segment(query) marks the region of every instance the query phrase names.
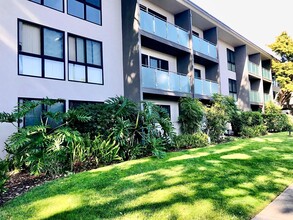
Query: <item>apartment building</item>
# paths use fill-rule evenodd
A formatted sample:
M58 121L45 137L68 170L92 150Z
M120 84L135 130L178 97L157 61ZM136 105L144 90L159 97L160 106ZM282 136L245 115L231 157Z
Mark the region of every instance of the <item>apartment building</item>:
M177 121L179 113L179 108L178 104L179 98L188 96L200 99L204 103L208 103L211 99L212 94L217 93L234 97L239 107L244 110L257 110L263 107L264 103L273 98L273 92L271 66L271 55L236 32L200 8L189 0L131 0L122 2L122 12L124 55L124 80L125 95L135 100L151 100L167 109L170 113L173 122L177 129L179 128Z
M102 102L111 97L123 95L137 102L145 100L152 101L168 111L175 127L179 132L179 97L192 97L200 99L204 103L209 103L214 92L232 96L242 110L257 110L263 107L264 103L273 98L273 92L278 91L272 80L271 65L272 56L188 0L12 0L6 1L2 0L0 4L0 72L1 76L0 87L0 112L11 112L18 103L37 100L46 97L65 100L54 107L54 111L65 111L71 107L84 102ZM0 157L4 155L4 140L18 128L7 124L0 124ZM25 118L19 126L33 125L41 112L47 109L43 106Z
M0 84L0 112L11 112L18 103L28 100L36 100L48 97L54 99L60 98L65 101L54 106L54 111L66 111L70 106L85 102L103 102L108 98L124 94L123 81L121 7L120 1L115 0L0 0L0 73L1 77ZM17 131L15 127L8 124L0 124L0 156L3 155L4 142L11 133ZM42 110L40 106L35 112L36 116L28 115L19 126L23 126L32 124L39 119L38 115Z

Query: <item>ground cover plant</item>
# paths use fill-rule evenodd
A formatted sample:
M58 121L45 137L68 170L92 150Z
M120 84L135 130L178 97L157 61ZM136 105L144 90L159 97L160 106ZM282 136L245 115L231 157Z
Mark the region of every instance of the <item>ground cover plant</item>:
M293 137L289 137L287 133L277 133L250 139L240 139L236 141L209 147L169 153L161 160L151 157L125 162L70 176L42 185L17 198L0 208L0 218L5 219L135 219L249 219L259 212L276 196L286 188L293 180Z

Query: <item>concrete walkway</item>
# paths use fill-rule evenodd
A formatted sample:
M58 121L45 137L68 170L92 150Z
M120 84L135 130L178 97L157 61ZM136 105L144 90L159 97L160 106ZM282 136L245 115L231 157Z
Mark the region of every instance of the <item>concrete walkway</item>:
M288 188L273 201L268 206L252 219L253 220L293 220L293 184L291 184Z

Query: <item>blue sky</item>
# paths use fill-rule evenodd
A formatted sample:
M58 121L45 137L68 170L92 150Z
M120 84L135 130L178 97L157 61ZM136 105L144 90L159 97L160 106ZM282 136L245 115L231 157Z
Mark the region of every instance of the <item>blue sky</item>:
M272 0L191 0L196 4L212 15L217 18L236 31L254 43L265 49L268 47L266 45L274 42L276 37L281 34L282 31L286 31L293 38L293 0L278 0L280 1Z

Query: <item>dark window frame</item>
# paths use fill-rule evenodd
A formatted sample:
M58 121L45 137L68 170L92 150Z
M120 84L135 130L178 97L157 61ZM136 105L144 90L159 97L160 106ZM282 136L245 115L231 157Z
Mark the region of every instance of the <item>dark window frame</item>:
M67 45L68 63L68 81L72 82L83 83L91 84L96 85L104 85L104 78L103 51L103 42L101 41L95 40L77 35L69 33L67 35ZM83 39L84 43L84 56L85 62L71 61L69 59L69 37L71 37ZM101 65L88 64L87 61L87 55L86 42L87 40L95 42L100 43L101 47ZM69 75L70 74L69 69L69 63L84 66L85 66L86 81L70 80ZM88 82L88 74L87 67L97 68L102 70L102 83L98 83ZM77 57L77 52L76 55Z
M18 100L18 106L20 106L22 100L22 104L23 103L27 101L41 101L45 99L39 98L33 98L19 97ZM25 115L22 119L22 121L18 120L18 127L20 128L24 128L26 127L25 122ZM63 103L63 113L67 112L66 111L66 100L60 100L60 103ZM45 106L43 103L42 106L42 112L48 111L47 110L46 108L49 106ZM51 100L55 100L57 99L53 99Z
M97 104L102 104L105 102L93 101L77 100L69 100L69 109L73 109L76 108L81 105Z
M26 20L18 19L17 22L17 27L18 51L17 55L18 59L17 58L18 74L19 76L30 77L48 79L54 80L65 81L65 71L66 73L65 66L65 32L57 29L27 21ZM41 48L40 49L41 53L40 55L26 52L22 52L21 49L19 35L20 37L20 22L33 26L40 28L40 40L41 40L40 44ZM44 50L44 29L52 30L55 31L59 32L63 34L63 52L62 54L63 58L59 58L46 55L44 55L45 51ZM19 59L20 55L28 56L38 58L42 59L41 60L41 76L36 76L30 75L20 74L19 69L20 71L20 66ZM63 78L61 79L49 77L45 77L45 60L49 60L63 62L63 70L64 70L63 74Z
M236 102L237 98L237 81L232 79L228 79L229 93L229 95L233 94L232 96L235 100Z
M149 67L152 68L164 71L169 72L169 62L170 61L166 60L159 58L151 56L149 56ZM158 64L158 68L157 66L156 68L151 66L151 60L156 60ZM166 62L165 64L167 65L167 69L161 67L164 67L162 66L162 62Z
M171 105L163 104L158 104L156 105L160 107L160 108L165 110L169 116L170 120L171 118Z
M57 9L44 4L44 0L39 0L42 2L40 3L36 2L32 0L27 0L29 1L39 5L41 5L54 10L60 12L64 13L65 12L64 7L64 0L60 0L62 1L62 10L59 10Z
M84 4L84 18L79 17L69 13L69 0L67 0L67 14L76 18L78 18L82 20L84 20L93 24L97 25L102 26L103 22L102 4L102 0L100 0L100 7L98 7L90 3L86 2L86 0L76 0L76 1L81 3ZM92 21L87 20L86 17L87 13L86 12L86 7L87 5L91 7L100 11L100 24L96 23Z
M201 79L201 70L196 68L194 68L194 78L199 79ZM196 72L198 72L199 73L199 77L196 77L195 71Z
M236 72L235 57L235 52L227 48L227 56L228 70L235 72Z

